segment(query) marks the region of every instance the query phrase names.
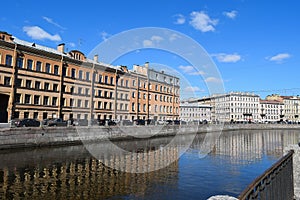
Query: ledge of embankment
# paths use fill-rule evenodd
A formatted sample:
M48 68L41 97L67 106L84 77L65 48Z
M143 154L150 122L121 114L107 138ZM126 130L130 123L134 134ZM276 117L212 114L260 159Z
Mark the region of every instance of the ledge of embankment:
M250 130L261 130L300 129L300 125L296 124L232 124L220 125L209 124L205 125L188 125L181 126L177 125L167 126L119 126L101 127L97 126L85 127L49 127L19 128L0 128L0 149L20 148L29 147L49 146L60 145L66 145L81 144L82 142L95 141L116 140L122 140L139 139L155 137L173 136L177 134L184 134L201 133L227 131Z

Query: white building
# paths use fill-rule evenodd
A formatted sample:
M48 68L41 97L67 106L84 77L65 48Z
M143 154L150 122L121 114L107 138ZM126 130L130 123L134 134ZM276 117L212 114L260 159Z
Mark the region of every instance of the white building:
M180 120L188 122L189 121L197 121L202 122L207 121L207 122L211 121L211 108L213 108L209 105L203 104L201 104L197 102L191 102L185 101L187 102L182 102L180 105Z
M198 100L199 103L203 103L208 104L212 107L212 121L229 122L234 122L255 121L259 121L260 117L260 99L259 95L254 94L250 93L236 92L229 92L231 93L223 94L213 95L209 97L205 97Z
M261 118L261 122L274 122L283 121L284 119L284 105L282 102L273 100L260 100L261 113L260 114Z

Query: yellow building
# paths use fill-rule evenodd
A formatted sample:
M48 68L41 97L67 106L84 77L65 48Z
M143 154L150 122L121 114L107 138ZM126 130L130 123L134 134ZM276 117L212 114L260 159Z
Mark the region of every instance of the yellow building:
M148 62L143 66L134 66L132 70L128 70L126 66L114 66L99 62L96 54L93 60L88 59L83 53L77 50L73 50L65 53L64 44L59 45L54 49L21 40L5 32L0 32L0 122L6 122L12 119L19 118L35 118L39 120L47 118L62 118L65 120L72 118L79 119L104 119L108 118L121 120L126 119L155 119L159 120L172 119L178 119L179 115L179 78L149 68Z

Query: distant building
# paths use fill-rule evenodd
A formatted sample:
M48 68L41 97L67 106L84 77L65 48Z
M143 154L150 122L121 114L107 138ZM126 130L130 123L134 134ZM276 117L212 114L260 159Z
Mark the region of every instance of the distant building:
M212 107L209 105L205 104L201 104L197 102L190 102L187 101L180 103L180 120L185 121L192 121L205 122L203 121L210 122L211 120L211 111Z
M212 106L212 121L229 122L257 121L260 119L259 100L260 99L259 95L254 94L250 93L236 92L229 92L231 93L223 94L213 95L209 97L205 97L197 100L199 103L207 104Z
M35 118L41 120L47 118L62 118L66 120L71 118L84 119L113 119L120 120L127 119L131 120L136 119L179 119L179 95L180 83L179 78L151 69L148 63L143 66L134 66L133 70L129 70L124 66L114 66L97 61L98 57L96 54L93 60L89 59L81 52L76 49L65 53L65 44L60 44L54 49L25 41L19 39L5 32L0 32L0 122L6 122L9 120L17 118Z
M260 100L260 107L261 107L260 111L261 120L259 121L266 122L275 122L284 121L285 112L284 108L284 104L282 102L273 100Z
M284 108L283 112L284 118L285 120L293 122L299 122L300 120L299 115L300 117L300 97L298 96L281 96L277 94L271 94L273 95L269 95L265 98L268 100L275 100L280 102L284 104Z

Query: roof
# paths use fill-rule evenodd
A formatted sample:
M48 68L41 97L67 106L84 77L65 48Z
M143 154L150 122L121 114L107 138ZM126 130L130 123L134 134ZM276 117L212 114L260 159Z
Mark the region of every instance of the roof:
M18 39L19 38L14 37L14 43L18 44L34 49L42 50L43 51L50 52L55 54L67 56L67 55L63 53L58 51L58 50L51 48L36 44L37 43L33 43Z

